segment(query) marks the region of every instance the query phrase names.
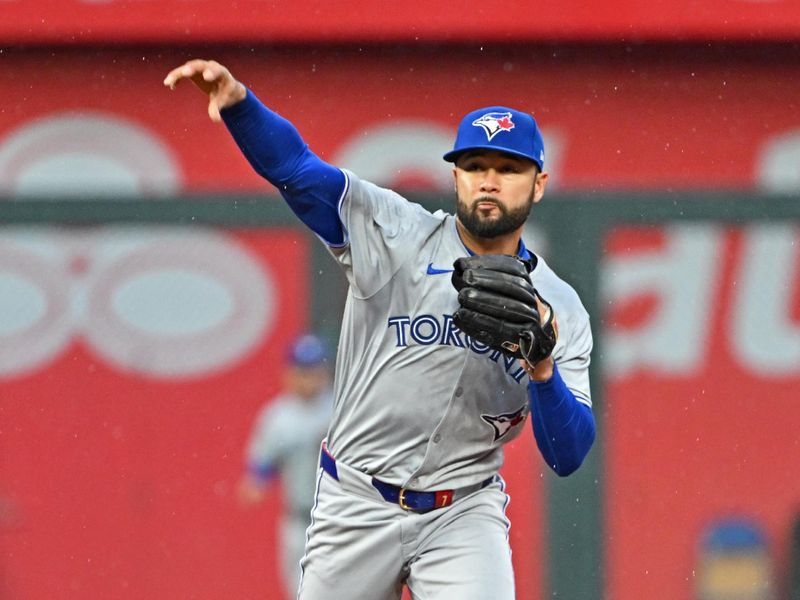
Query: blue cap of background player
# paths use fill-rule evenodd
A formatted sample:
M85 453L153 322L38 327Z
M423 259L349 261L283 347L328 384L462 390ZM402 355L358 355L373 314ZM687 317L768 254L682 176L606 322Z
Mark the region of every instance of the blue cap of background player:
M299 337L292 343L289 349L289 362L293 365L303 367L313 367L321 365L327 360L328 356L325 345L321 339L314 335L307 334Z
M535 120L530 114L500 106L494 106L476 110L466 115L460 123L453 150L443 156L444 160L455 163L459 155L466 151L480 149L487 149L500 151L526 158L536 163L541 172L544 166L544 145L541 133Z

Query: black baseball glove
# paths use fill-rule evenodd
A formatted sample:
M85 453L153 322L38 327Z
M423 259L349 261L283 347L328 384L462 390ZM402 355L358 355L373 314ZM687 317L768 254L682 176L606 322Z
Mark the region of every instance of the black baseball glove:
M532 285L529 275L531 264L517 257L508 255L477 255L458 259L454 263L452 282L458 293L460 307L453 316L454 323L463 333L507 355L526 360L532 366L551 355L556 342L557 332L552 307L538 293ZM549 309L547 319L543 324L537 307L536 298Z

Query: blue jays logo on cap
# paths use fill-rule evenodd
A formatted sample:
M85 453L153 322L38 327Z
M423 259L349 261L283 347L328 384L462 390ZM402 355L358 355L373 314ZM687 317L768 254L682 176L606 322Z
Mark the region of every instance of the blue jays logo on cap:
M498 151L525 158L536 163L540 171L544 169L544 142L538 126L534 118L528 113L502 106L493 106L472 111L461 120L453 149L443 156L444 160L455 163L461 154L468 151L485 149Z
M501 112L491 112L483 115L473 121L472 126L481 127L486 133L488 140L491 140L494 136L503 131L510 131L515 127L512 114L509 112L499 113Z

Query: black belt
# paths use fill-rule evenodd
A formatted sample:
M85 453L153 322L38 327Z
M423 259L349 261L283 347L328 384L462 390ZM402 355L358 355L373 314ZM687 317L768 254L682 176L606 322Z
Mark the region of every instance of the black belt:
M460 498L488 486L496 480L496 476L492 476L481 483L456 490L442 490L427 492L406 489L372 478L371 482L385 500L398 505L405 510L415 512L422 513L451 505L456 498ZM335 460L324 444L320 456L320 465L324 472L339 482L338 473Z

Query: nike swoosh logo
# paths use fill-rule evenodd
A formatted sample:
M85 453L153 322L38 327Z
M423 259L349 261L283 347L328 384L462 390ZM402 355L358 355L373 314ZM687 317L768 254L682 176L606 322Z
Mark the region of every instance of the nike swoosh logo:
M448 273L452 273L455 269L438 269L434 267L432 263L429 263L427 270L427 275L434 275Z

